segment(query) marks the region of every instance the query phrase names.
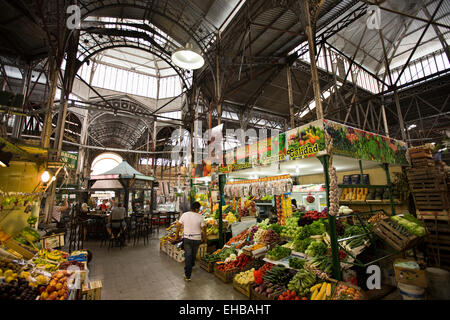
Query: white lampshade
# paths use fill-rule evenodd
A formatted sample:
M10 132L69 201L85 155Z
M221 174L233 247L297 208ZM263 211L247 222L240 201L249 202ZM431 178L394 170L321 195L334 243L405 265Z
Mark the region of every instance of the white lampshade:
M50 175L48 171L44 171L42 175L41 174L41 178L42 182L47 183L50 179Z
M198 51L194 49L192 44L187 43L185 47L177 49L174 53L173 51L171 58L173 63L178 66L185 69L192 70L201 68L204 64L204 59Z

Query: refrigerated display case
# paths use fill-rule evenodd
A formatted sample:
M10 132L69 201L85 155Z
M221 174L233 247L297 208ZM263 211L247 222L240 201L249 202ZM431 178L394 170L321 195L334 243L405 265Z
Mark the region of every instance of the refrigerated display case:
M296 199L297 203L297 206L303 205L306 211L314 210L318 211L322 211L327 205L326 200L326 192L324 187L320 184L312 184L310 185L294 185L292 192L292 199ZM308 195L314 196L315 201L311 203L307 202L306 197L307 199Z

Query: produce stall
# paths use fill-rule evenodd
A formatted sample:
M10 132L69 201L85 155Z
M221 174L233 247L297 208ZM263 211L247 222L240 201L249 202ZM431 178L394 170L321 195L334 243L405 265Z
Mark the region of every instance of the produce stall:
M219 168L222 179L223 195L229 199L229 204L235 204L241 217L247 215L245 204L255 199L271 195L289 198L293 189L292 180L296 177L322 174L323 182L320 190L326 190L326 207L319 211L289 212L287 203L275 201L274 206L277 211L277 223L270 223L268 218L231 239L224 245L236 249L236 259L244 254L256 259L262 258L264 262L298 272L305 269L323 281L329 281L331 288L322 284L325 291L317 290L315 299L345 299L354 293L353 298L358 299L364 296L360 289L356 289L350 284L342 284L343 272L354 267L366 267L415 247L425 236L423 224L405 211L397 217L396 208L399 204L394 198L394 189L391 180L390 165L398 168L409 165L406 145L402 142L325 120L321 120L279 135L270 143L271 148L263 147L257 157L239 156L244 163L237 163L238 157L226 157L229 163ZM365 170L377 170L384 172L386 184L371 184ZM353 201L368 201L368 210L353 209ZM384 202L390 210L372 208L371 200ZM312 294L298 288L299 299L313 299ZM262 298L260 293L268 288L252 290L249 286L249 294ZM221 259L213 255L208 256L205 265ZM283 288L275 287L270 290L271 297ZM381 231L384 226L391 226L391 231L387 234ZM338 185L338 172L346 178ZM285 292L284 297L291 296L295 299L293 292ZM358 179L348 173L359 172ZM296 277L308 277L304 271ZM290 181L281 185L275 181ZM372 180L379 182L379 174ZM239 274L236 270L230 269L231 273ZM238 279L250 277L242 274ZM225 175L230 182L225 184ZM244 165L252 161L252 166ZM239 202L245 206L239 207Z

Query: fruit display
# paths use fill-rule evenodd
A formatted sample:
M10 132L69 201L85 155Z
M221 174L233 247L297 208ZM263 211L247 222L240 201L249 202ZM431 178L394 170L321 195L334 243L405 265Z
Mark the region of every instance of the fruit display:
M55 262L61 262L66 261L69 255L68 253L59 250L45 249L41 249L38 253L39 258L49 260Z
M39 293L37 287L30 286L25 278L21 278L8 282L0 283L0 300L35 300Z
M271 260L279 260L289 256L291 252L291 251L289 248L283 247L279 245L276 245L275 247L267 252L266 257Z
M292 290L285 290L278 298L278 300L309 300L305 297L299 298L301 297L297 296L296 292Z
M268 282L265 281L259 285L256 285L255 289L254 289L256 293L257 293L271 299L275 299L286 289L281 285Z
M340 200L343 201L361 201L370 200L368 197L369 192L369 188L344 188L341 194Z
M291 239L295 239L300 232L301 228L302 227L298 226L298 218L293 217L291 218L286 219L286 222L281 234L282 237L286 237Z
M297 257L292 257L288 259L289 265L290 268L297 269L299 270L303 268L305 263L305 260Z
M301 269L303 270L298 271L289 282L287 287L290 291L291 290L295 291L298 295L303 296L307 296L310 290L310 289L315 283L317 279L316 275L312 272L309 271L305 269Z
M250 269L250 270L239 273L235 275L234 279L238 284L243 285L247 285L251 283L254 283L255 279L254 274L255 269L254 268Z
M35 266L37 269L41 269L45 270L49 272L55 272L57 269L58 271L58 263L54 262L49 262L51 261L40 258L34 258L33 257L32 262Z
M333 300L362 300L363 296L360 290L352 286L348 285L344 283L339 283L337 287L336 288L335 293L332 299Z
M68 278L71 274L67 271L59 271L54 273L48 285L41 290L40 300L67 300L69 293Z
M66 262L62 262L59 266L59 270L67 270L69 267L74 266L78 267L80 270L84 270L85 267L83 263L78 261L64 261Z
M229 212L224 219L225 220L230 224L232 224L236 222L237 222L238 219L236 217L232 212Z
M292 278L297 272L296 270L291 269L287 268L283 265L276 265L273 267L268 271L267 271L263 277L263 280L267 282L278 284L283 286L287 285Z
M327 282L324 282L317 284L310 288L311 294L312 292L311 299L312 300L326 300L331 299L332 293L332 283Z

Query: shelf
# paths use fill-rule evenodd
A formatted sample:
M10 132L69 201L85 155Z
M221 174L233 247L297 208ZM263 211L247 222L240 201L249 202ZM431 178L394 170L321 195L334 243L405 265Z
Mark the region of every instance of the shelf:
M390 200L367 200L363 201L359 200L348 201L344 200L345 201L339 201L339 204L342 205L350 204L359 205L363 205L382 204L390 204ZM393 203L396 204L402 204L402 202L398 200L394 200Z
M386 185L373 185L355 184L338 184L338 188L367 188L371 189L378 188L387 188L390 186Z

